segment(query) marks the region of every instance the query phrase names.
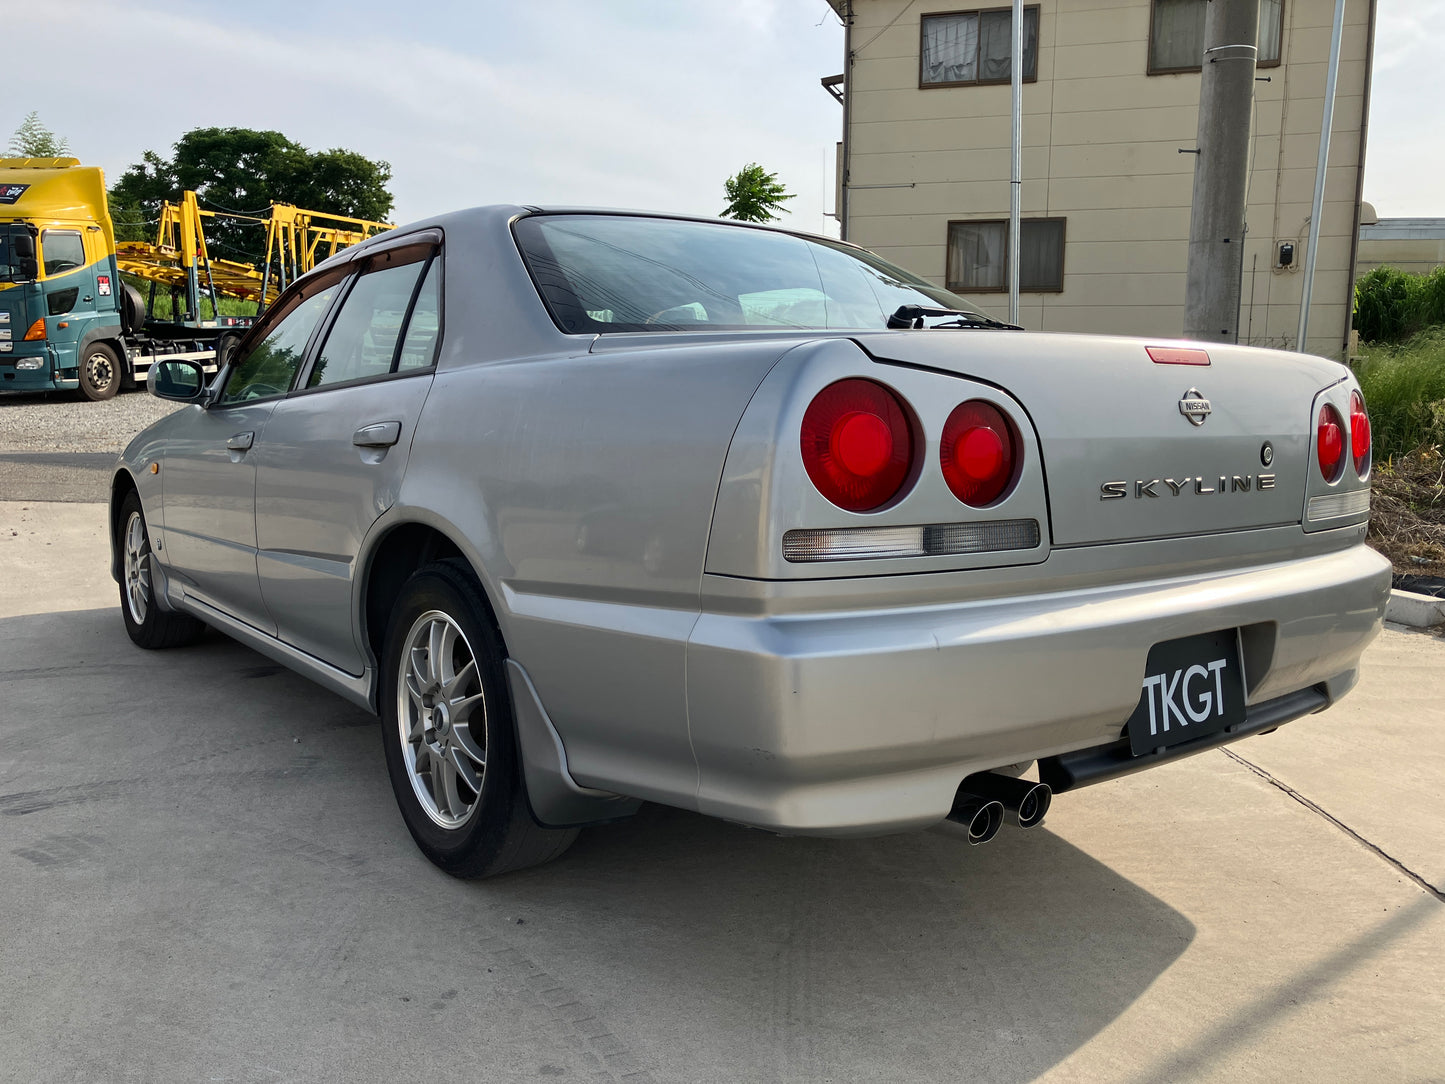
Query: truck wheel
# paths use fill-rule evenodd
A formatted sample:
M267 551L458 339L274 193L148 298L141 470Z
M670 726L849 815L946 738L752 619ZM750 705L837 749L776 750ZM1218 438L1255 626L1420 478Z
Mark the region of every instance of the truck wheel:
M504 649L471 569L462 561L446 560L424 566L406 582L391 615L383 654L380 704L384 747L389 776L407 827L422 852L442 870L459 877L486 877L546 862L561 854L577 836L577 829L543 829L532 820L526 801L508 687L503 670Z
M95 343L85 349L79 369L79 380L81 393L90 401L103 401L114 397L120 388L123 372L121 362L114 349L103 343Z
M121 611L126 630L132 641L143 648L154 649L184 646L197 641L205 629L204 623L187 614L163 611L156 605L151 563L151 547L139 496L133 489L122 502L117 523L117 541L122 557L122 577L120 585Z

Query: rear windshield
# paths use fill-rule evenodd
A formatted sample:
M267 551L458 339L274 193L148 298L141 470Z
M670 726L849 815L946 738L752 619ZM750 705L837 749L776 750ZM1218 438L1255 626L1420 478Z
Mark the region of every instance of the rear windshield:
M903 305L935 306L981 315L977 306L859 249L779 232L723 224L608 215L535 215L516 222L515 233L531 274L556 323L567 333L599 333L739 329L878 329L886 326L887 317Z

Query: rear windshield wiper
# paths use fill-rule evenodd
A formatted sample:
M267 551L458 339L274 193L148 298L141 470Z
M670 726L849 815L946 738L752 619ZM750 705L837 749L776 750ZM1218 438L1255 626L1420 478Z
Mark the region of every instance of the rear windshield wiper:
M983 328L1001 330L1025 330L1021 326L995 320L978 313L945 308L914 305L902 305L888 318L887 327L891 329L924 329L924 317L955 317L959 318L930 326L934 328Z

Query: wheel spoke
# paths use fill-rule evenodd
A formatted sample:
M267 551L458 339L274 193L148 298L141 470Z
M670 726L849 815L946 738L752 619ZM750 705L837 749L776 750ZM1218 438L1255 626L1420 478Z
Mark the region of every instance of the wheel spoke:
M443 667L446 663L444 652L446 633L449 626L441 621L433 621L428 631L428 674L429 684L434 682L439 683L443 680Z
M474 767L469 759L469 754L454 746L450 749L448 757L449 767L453 770L449 774L454 783L457 777L475 794L479 796L481 787L481 777Z
M467 718L472 708L485 701L485 694L479 692L470 696L462 697L449 702L448 707L454 717Z
M465 666L450 680L444 683L442 693L449 701L469 678L476 674L476 664L474 659L469 659Z
M486 752L483 742L478 742L474 736L470 725L466 723L455 723L452 730L454 742L463 754L480 768L485 768L486 760ZM483 740L485 735L483 731Z
M457 769L451 759L433 757L432 762L434 766L432 775L438 807L451 816L458 817L465 813L468 805L460 798L457 787Z

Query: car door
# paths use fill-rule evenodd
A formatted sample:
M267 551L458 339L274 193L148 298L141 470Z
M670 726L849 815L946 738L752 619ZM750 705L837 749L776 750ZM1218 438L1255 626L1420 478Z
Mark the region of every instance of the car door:
M167 562L189 595L274 636L276 628L261 598L256 564L255 481L253 451L257 437L299 373L307 349L343 280L340 272L319 279L308 279L280 299L244 345L235 364L228 369L221 394L209 406L191 406L178 413L167 432L166 452L161 467L164 550Z
M353 587L361 541L398 494L417 420L430 387L440 329L441 259L434 244L410 244L370 255L338 305L293 394L276 406L255 449L258 570L261 593L282 640L353 675L364 670L364 652L353 632Z
M40 254L44 271L44 291L47 321L47 337L63 357L62 367L72 367L77 364L75 351L79 340L96 315L96 262L87 257L84 233L80 229L62 228L45 228L40 234Z

